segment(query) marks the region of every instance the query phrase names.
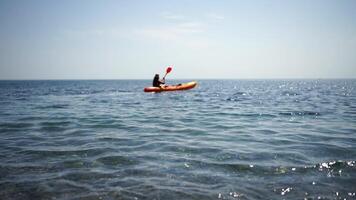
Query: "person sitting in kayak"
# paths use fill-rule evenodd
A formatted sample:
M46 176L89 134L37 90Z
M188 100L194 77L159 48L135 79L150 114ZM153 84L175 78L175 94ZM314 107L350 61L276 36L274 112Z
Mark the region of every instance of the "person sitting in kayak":
M160 87L165 84L165 79L164 77L161 81L159 78L159 74L155 74L153 81L153 87Z

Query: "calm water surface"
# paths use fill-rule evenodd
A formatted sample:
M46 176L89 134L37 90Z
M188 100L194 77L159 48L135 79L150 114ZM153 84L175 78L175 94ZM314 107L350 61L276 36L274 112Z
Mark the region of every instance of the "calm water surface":
M163 93L144 93L143 88L151 84L151 80L117 80L111 81L0 81L0 199L191 199L356 199L356 80L201 80L198 87L190 91Z

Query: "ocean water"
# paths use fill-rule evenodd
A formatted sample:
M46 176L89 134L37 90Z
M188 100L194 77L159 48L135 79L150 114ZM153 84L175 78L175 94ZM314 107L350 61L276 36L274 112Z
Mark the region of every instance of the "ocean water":
M161 93L144 93L143 88L151 84L151 80L114 80L110 81L0 81L0 199L200 199L356 199L356 80L199 80L198 87L188 91ZM183 81L168 81L177 84Z

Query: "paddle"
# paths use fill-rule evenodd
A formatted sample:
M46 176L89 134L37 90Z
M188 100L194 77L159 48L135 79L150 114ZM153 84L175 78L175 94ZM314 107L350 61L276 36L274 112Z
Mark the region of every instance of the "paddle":
M164 80L166 76L166 75L172 71L172 67L170 66L168 66L167 70L166 68L166 73L163 78Z

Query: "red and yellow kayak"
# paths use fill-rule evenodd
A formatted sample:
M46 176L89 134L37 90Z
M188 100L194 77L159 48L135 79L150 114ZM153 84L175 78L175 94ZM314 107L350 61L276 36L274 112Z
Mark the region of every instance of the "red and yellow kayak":
M175 85L170 85L159 87L148 87L144 88L144 92L158 92L171 91L184 90L188 90L194 88L197 84L196 80L191 82Z

